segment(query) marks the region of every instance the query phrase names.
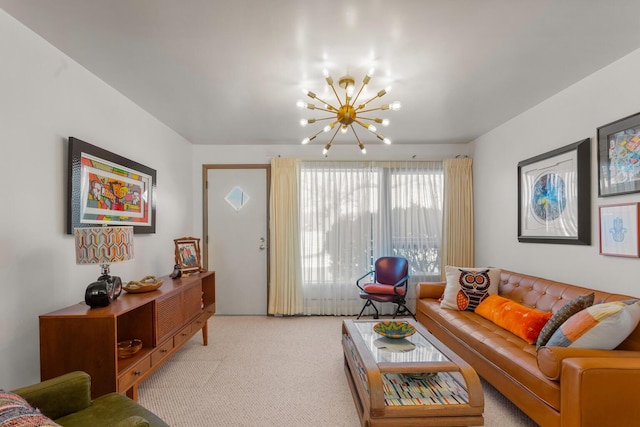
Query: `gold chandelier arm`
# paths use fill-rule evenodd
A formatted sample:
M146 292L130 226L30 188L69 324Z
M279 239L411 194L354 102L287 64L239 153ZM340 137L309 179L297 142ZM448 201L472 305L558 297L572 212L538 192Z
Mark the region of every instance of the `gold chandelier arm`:
M379 98L385 95L386 94L386 90L385 89L381 89L377 94L367 101L359 106L357 110L359 110L363 108L368 104L377 98Z
M354 127L351 124L351 128L357 141L358 146L362 153L365 154L366 154L366 150L364 145L358 137Z
M361 104L356 111L358 111L358 113L363 113L375 111L386 110L390 109L389 106L390 105L385 105L378 107L365 110L360 110L360 108L363 108L367 105L365 104Z
M336 107L329 103L318 97L317 96L314 92L308 91L307 94L311 99L316 99L324 104L337 111L338 110Z
M375 133L375 127L367 123L364 123L357 119L354 120L354 121L361 126L367 130L373 133ZM370 127L373 127L373 129L370 129Z

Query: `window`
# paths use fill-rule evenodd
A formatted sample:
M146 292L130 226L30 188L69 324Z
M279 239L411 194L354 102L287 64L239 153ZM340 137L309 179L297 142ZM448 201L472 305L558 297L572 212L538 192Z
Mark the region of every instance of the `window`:
M441 162L303 162L301 170L300 203L302 268L303 292L305 300L305 314L353 315L358 313L362 304L354 281L373 268L373 264L378 257L386 255L405 256L410 262L410 285L419 281L440 279L440 254L443 194L443 174Z

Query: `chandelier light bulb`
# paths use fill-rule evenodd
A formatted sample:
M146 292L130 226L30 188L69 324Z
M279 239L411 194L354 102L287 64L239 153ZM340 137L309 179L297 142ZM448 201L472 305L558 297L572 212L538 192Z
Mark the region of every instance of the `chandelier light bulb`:
M366 149L364 145L361 141L358 141L358 146L360 149L362 153L362 154L366 154Z
M373 68L370 68L367 74L370 78L371 77L373 76L375 72L375 68L371 67Z
M384 144L389 145L392 143L390 139L386 137L383 140Z
M396 101L389 105L389 109L396 111L400 109L401 107L401 103L398 101Z
M349 128L345 125L343 125L340 130L341 130L341 133L346 133L348 129Z
M347 84L346 91L347 95L350 97L352 96L355 89L354 85L350 84L348 86Z
M307 137L305 138L300 142L304 145L308 144L310 142L310 138Z
M330 125L326 125L323 129L324 132L329 132L332 128L332 126Z
M297 107L301 109L305 108L307 105L308 104L301 100L298 100L296 104Z
M383 127L385 127L389 126L390 122L389 119L383 119L381 123Z
M328 69L324 68L326 69L323 69L323 74L326 79L327 76L328 78L330 74L329 73Z
M305 126L308 124L308 120L306 119L301 119L300 121L300 125L304 127Z
M377 130L377 128L373 125L369 124L366 128L372 132L376 132Z

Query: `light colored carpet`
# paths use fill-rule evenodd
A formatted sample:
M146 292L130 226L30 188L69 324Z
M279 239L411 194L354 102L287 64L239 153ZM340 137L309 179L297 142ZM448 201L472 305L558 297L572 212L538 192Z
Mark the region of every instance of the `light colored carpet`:
M173 427L237 426L242 427L282 426L355 427L360 425L343 367L343 356L341 344L341 317L308 317L278 318L262 316L215 316L209 320L209 346L203 347L201 333L195 336L139 387L139 402L162 418ZM537 425L483 380L485 399L485 427L533 427Z

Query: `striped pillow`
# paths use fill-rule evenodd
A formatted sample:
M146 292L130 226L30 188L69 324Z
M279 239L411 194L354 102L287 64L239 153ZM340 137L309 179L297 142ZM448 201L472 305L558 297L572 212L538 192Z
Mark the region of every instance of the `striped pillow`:
M623 342L636 327L640 321L640 301L635 300L619 301L597 304L576 313L558 328L546 344L548 346L553 346L598 349L613 349Z
M14 393L0 390L0 427L60 427L59 425L40 413L37 409L32 408L24 398Z

